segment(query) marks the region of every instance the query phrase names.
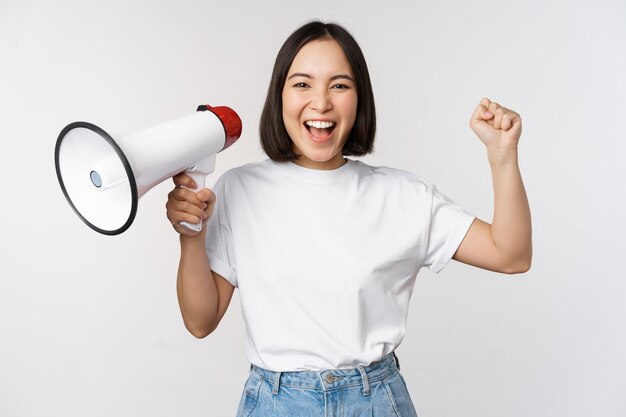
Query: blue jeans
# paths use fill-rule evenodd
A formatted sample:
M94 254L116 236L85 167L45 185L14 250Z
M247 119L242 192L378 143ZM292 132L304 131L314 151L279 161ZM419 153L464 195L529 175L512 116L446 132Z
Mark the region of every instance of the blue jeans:
M417 417L404 380L400 372L393 354L389 354L380 361L353 369L340 369L319 371L275 372L252 366L244 388L237 413L237 417L379 417Z

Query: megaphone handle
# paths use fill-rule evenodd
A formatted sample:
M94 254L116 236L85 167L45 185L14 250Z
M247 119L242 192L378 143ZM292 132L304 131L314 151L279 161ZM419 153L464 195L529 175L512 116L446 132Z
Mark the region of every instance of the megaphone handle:
M197 192L205 187L207 176L215 170L216 154L211 154L198 162L194 165L185 171L185 174L189 175L194 181L196 185L195 189L188 188L195 192ZM202 228L202 221L197 224L193 224L186 222L180 222L181 225L193 231L199 232Z
M207 175L206 173L194 171L186 171L185 173L193 179L196 184L196 188L195 189L188 187L184 187L196 192L197 192L206 187L205 186ZM198 232L202 229L202 222L195 224L190 223L186 222L179 223L184 227L190 230Z

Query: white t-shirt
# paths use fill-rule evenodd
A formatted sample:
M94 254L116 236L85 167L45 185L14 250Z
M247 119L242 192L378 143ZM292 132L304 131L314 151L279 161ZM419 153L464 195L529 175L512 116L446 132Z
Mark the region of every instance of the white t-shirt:
M336 170L315 170L302 167L291 162L278 163L268 159L227 171L212 188L217 196L216 206L207 226L207 253L211 269L238 287L244 321L246 326L246 355L251 364L273 371L318 370L351 368L377 361L394 350L404 338L409 303L418 271L423 265L438 273L453 256L474 218L436 190L432 184L409 172L385 167L374 167L352 159Z

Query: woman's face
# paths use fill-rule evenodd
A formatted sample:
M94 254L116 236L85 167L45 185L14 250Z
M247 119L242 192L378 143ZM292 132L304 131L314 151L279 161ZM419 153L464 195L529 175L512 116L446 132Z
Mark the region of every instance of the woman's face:
M300 156L293 162L304 167L318 169L334 169L344 164L342 149L355 122L357 106L357 96L352 69L340 45L334 39L321 39L307 43L300 49L290 67L282 94L283 118L286 129L294 145L294 152Z

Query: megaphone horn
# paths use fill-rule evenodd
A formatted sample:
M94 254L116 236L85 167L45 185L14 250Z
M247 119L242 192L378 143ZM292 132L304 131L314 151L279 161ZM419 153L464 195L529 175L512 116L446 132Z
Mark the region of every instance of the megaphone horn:
M106 235L117 235L128 229L136 216L138 199L157 184L170 177L184 171L192 177L198 186L196 190L204 187L207 176L214 170L216 154L229 147L240 137L242 129L241 120L235 111L225 106L212 107L207 105L200 105L195 113L119 137L115 139L100 127L88 122L75 122L68 125L62 130L57 140L55 150L55 162L57 177L66 199L79 217L92 229ZM185 227L198 231L202 225L183 223Z

